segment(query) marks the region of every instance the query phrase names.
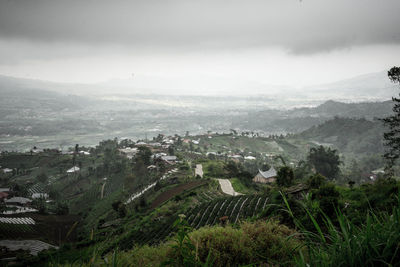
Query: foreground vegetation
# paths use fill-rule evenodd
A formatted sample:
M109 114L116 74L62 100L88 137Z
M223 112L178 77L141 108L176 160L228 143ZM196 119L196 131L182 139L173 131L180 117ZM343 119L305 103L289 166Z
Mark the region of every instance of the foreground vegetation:
M65 266L216 266L234 266L243 265L258 266L266 263L271 265L288 266L399 266L400 258L400 208L398 194L399 184L394 183L397 192L388 197L394 202L386 208L369 208L363 212L367 214L360 220L355 220L351 213L334 209L334 216L329 216L320 208L315 209L315 205L309 205L310 197L300 201L295 201L283 193L281 195L281 205L269 204L269 208L275 211L266 217L262 215L249 221L232 225L223 223L217 226L206 226L192 232L183 215L173 224L178 233L168 241L154 246L137 246L127 251L121 251L117 249L102 257L95 249L87 261L70 262ZM53 261L54 266L62 263ZM382 187L382 183L375 188ZM286 218L292 218L288 222ZM280 215L286 214L285 218Z

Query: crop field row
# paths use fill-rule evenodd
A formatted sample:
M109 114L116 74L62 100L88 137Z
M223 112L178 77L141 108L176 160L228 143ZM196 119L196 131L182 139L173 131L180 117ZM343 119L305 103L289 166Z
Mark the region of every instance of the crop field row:
M28 217L19 217L15 218L5 217L0 217L0 223L13 224L30 224L34 225L35 223L35 222L32 218Z
M106 197L119 190L122 189L124 180L122 179L125 177L121 176L116 176L106 181L106 184L104 188L104 197Z
M18 224L4 223L0 223L0 239L17 239L22 237L20 236L33 235L36 233L36 232L32 225L24 224Z
M29 194L32 195L34 193L44 193L45 191L44 185L41 183L37 183L35 184L28 189Z
M227 216L230 223L237 223L242 219L251 217L262 211L268 201L268 197L259 195L228 197L222 197L221 193L212 191L200 192L196 197L200 204L186 212L186 218L189 224L193 229L197 229L203 226L219 224L221 217ZM173 224L178 217L178 215L176 214L157 222L157 226L147 230L143 229L137 230L132 236L133 243L141 245L146 244L156 244L173 235L175 231ZM126 244L120 244L123 246Z
M188 222L192 228L198 229L203 226L216 224L220 222L220 218L226 216L228 221L231 223L236 223L243 219L251 217L257 214L262 211L265 207L268 200L268 196L262 196L258 195L248 196L239 196L222 199L216 199L210 202L202 204L192 210L188 217Z
M156 244L164 240L173 234L175 230L173 226L174 221L179 217L176 215L168 217L164 220L158 222L156 227L149 231L144 230L136 232L134 236L134 242L138 244ZM214 200L224 195L217 191L208 191L200 193L196 196L197 200L201 203L210 203L210 200Z

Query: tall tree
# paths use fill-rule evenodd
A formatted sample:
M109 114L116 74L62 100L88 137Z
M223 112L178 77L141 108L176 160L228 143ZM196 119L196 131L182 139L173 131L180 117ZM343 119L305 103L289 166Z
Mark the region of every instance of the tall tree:
M325 148L322 145L316 148L311 148L308 156L308 160L310 164L314 167L317 173L319 173L328 178L331 179L335 178L340 171L339 166L341 162L338 155L336 150L329 148Z
M383 119L384 124L389 127L388 132L384 133L385 144L388 148L388 151L384 154L384 158L388 160L388 167L391 168L394 164L396 160L400 157L400 98L392 97L392 101L394 102L393 110L394 114ZM391 81L396 84L396 83L400 85L400 67L392 67L388 72L388 76Z
M284 166L280 168L277 173L276 181L279 186L288 186L292 185L294 178L294 174L293 169L287 166Z
M137 159L142 161L142 163L143 163L147 166L151 164L151 159L152 153L150 149L148 147L144 146L139 146L137 156L136 154Z

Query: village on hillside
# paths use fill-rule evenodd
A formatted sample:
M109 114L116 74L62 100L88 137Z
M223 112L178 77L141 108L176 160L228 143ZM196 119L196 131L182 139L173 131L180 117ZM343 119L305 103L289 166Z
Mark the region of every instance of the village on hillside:
M268 199L258 194L270 191L277 183L278 172L283 166L295 170L295 176L301 171L312 173L316 171L304 165L304 156L306 149L317 146L311 142L306 142L281 136L259 137L255 134L245 133L237 133L221 134L209 132L203 135L167 136L160 134L151 140L104 140L95 147L81 147L77 145L67 151L35 147L26 152L2 152L0 157L1 171L0 203L1 207L0 224L2 244L6 249L3 255L16 255L12 251L25 250L33 256L46 249L56 249L66 242L75 242L82 239L81 233L87 231L96 224L103 231L121 224L121 219L131 210L139 211L148 205L154 209L171 199L178 198L184 192L192 192L197 208L216 217L211 221L196 217L194 211L188 221L196 228L217 222L217 215L225 215L223 205L227 208L226 213L232 213L235 223L238 219L263 210ZM203 204L220 198L225 195L238 198L240 209L235 213L231 206L217 202L210 212ZM295 184L290 182L286 192L300 197L309 188L304 182ZM381 168L361 176L357 183L367 182L372 183L385 172ZM167 237L170 230L165 230L159 238ZM214 215L214 210L219 204L221 212ZM251 205L252 212L240 212L246 210L247 205ZM108 213L114 209L119 215ZM96 217L101 214L105 216L100 220ZM233 219L227 215L226 219Z

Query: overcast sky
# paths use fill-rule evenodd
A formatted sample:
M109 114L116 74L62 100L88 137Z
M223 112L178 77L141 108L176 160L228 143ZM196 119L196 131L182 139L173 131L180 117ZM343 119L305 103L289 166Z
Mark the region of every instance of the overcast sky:
M192 81L202 80L205 87L217 88L220 81L259 84L277 84L297 87L334 81L366 73L382 71L400 63L400 0L231 0L166 0L120 1L88 0L82 1L0 0L0 74L55 81L95 83L115 79L148 80L153 77L161 82L157 85L162 87L162 79L167 79L172 84L189 87Z

